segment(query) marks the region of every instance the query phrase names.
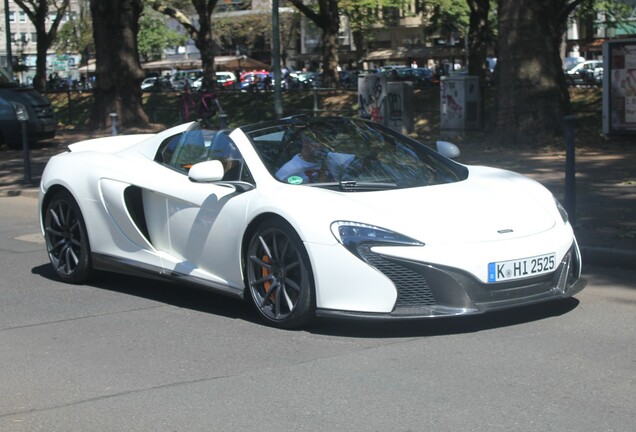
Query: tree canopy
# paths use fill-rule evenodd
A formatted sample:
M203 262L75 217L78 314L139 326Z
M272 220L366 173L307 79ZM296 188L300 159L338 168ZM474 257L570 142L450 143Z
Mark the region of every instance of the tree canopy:
M317 9L311 7L304 4L302 0L289 0L290 3L322 30L322 65L323 69L322 74L322 82L326 87L337 86L339 82L338 67L339 60L338 47L339 47L338 38L340 26L340 14L339 5L337 0L317 0Z
M51 46L55 38L61 22L65 15L69 5L69 0L14 0L17 5L24 11L36 29L36 72L33 83L35 88L40 91L44 91L46 87L46 83L47 51Z
M151 7L157 11L174 19L184 28L200 53L203 72L203 86L209 88L214 88L216 85L214 61L215 51L213 40L212 14L219 0L191 0L189 4L184 1L177 1L167 4L163 1L159 0L148 0ZM197 19L195 23L187 16L189 15L175 6L180 5L185 7L192 8L197 15Z
M165 50L172 47L183 45L187 42L187 36L169 29L166 23L167 19L150 8L146 7L139 21L138 45L139 55L143 61L149 61L161 59Z

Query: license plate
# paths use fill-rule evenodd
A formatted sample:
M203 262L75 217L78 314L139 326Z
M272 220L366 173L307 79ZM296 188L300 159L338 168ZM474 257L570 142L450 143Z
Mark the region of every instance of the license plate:
M488 283L512 280L535 276L553 271L556 265L555 253L526 258L499 262L492 262L488 264Z

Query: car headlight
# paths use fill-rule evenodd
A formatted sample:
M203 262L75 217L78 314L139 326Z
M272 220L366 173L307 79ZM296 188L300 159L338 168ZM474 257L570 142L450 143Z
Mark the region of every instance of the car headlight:
M554 201L564 223L568 223L569 218L568 214L566 210L556 197L554 197Z
M26 106L18 102L10 101L11 105L12 105L18 121L25 121L29 119L28 111L27 110Z
M337 221L331 224L331 230L336 239L344 246L353 253L357 255L358 246L364 243L370 243L375 245L416 246L424 246L424 243L385 229L360 223L347 221Z

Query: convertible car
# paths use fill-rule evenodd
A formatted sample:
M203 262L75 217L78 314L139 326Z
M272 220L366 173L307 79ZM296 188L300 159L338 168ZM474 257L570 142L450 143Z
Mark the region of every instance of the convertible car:
M580 252L565 210L547 189L531 179L509 171L457 163L458 147L439 141L435 149L375 123L355 118L310 118L299 116L227 130L206 130L196 121L153 134L106 137L71 144L69 150L50 159L42 176L39 198L41 227L52 266L63 281L84 284L98 269L154 277L202 287L252 302L265 323L282 328L300 327L316 317L347 317L369 319L411 319L472 314L569 297L583 289Z

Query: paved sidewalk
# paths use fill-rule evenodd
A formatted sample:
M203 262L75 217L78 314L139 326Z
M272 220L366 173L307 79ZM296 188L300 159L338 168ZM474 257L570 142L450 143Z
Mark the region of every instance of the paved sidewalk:
M608 142L600 149L576 149L576 196L575 231L582 250L584 262L608 266L636 269L636 143L617 143ZM532 177L546 186L563 202L565 185L565 152L561 150L536 148L510 149L493 148L487 145L467 142L459 144L462 154L457 160L462 163L493 166L513 170ZM31 182L26 184L22 151L0 150L0 196L26 196L37 197L37 186L46 163L51 156L65 150L67 144L96 136L74 131L59 131L57 139L30 150ZM506 197L492 197L497 200Z

